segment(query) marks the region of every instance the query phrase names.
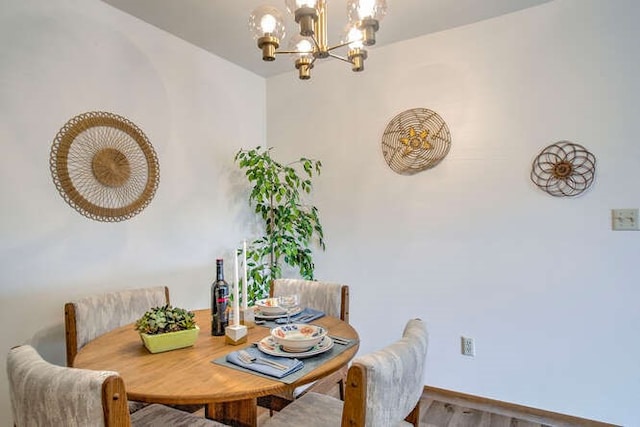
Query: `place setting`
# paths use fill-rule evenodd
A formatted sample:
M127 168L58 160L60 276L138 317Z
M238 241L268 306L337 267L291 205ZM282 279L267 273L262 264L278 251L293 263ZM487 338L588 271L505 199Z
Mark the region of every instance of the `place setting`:
M322 311L301 307L299 295L295 294L272 298L265 298L255 302L255 318L269 321L274 326L269 328L269 335L246 347L230 353L214 362L237 369L245 370L255 374L278 379L287 383L294 382L328 359L339 354L353 344L349 339L330 336L326 328L308 323L325 315Z
M284 358L271 356L264 353L254 346L250 346L243 349L229 353L224 360L231 364L249 371L271 377L281 379L300 370L304 367L304 363L300 360L296 358Z
M333 340L327 335L327 330L320 326L305 324L290 323L271 329L270 335L264 338L257 343L257 348L264 353L273 356L284 358L306 358L323 353L331 349L334 344Z
M285 319L289 316L301 313L302 307L298 304L288 307L281 303L281 298L265 298L256 301L254 305L254 310L255 318L268 320Z
M264 321L269 321L278 324L286 324L291 322L296 323L308 323L324 316L326 314L322 311L307 307L302 307L299 303L299 295L287 295L282 297L260 299L255 302L255 318Z

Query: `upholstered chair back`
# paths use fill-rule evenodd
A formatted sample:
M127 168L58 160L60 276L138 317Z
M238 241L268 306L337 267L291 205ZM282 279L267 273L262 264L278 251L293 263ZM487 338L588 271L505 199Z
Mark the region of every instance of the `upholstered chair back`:
M272 282L269 296L274 297L296 293L300 295L300 304L304 307L308 307L323 311L326 315L339 318L345 321L349 322L349 289L347 285L326 282L305 280L301 279L277 279Z
M7 369L13 418L15 426L64 426L69 427L80 426L85 427L94 426L98 427L115 425L126 426L130 425L130 420L124 384L116 372L106 371L96 371L63 367L51 364L42 359L36 350L28 344L10 349L7 359Z
M342 415L342 425L363 425L367 427L387 427L405 424L403 420L417 408L424 389L424 374L428 345L428 334L425 323L419 319L412 319L406 325L401 339L382 349L356 358L353 362L348 374L344 409ZM364 392L364 407L350 404L362 398L362 392ZM364 384L363 388L353 386L357 384ZM362 414L364 414L364 423L362 423Z
M67 361L67 366L72 366L75 356L80 348L95 338L118 327L131 323L138 319L150 308L164 305L169 303L169 292L167 287L162 286L148 288L123 290L105 294L87 297L65 304L65 318Z

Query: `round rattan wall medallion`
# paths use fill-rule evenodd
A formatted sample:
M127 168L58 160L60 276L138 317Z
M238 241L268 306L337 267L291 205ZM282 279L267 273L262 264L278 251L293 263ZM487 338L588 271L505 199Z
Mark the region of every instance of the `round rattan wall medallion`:
M582 193L592 185L594 179L596 162L595 156L581 145L567 141L560 141L544 148L533 161L530 179L541 189L554 197L576 196Z
M403 112L397 115L390 121L385 130L382 139L382 147L383 155L390 168L400 175L411 175L433 167L443 160L449 151L451 143L451 136L447 125L444 121L436 112L423 108L415 108Z
M125 118L108 112L86 112L70 119L57 134L53 142L50 155L50 168L54 183L65 201L84 216L98 221L113 222L126 220L138 214L151 202L159 183L159 163L153 147L141 129Z

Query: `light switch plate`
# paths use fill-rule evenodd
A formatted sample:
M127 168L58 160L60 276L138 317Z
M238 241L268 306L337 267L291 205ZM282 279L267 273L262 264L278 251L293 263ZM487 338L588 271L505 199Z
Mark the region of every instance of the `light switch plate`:
M633 209L611 209L612 227L613 230L640 230L638 219L638 211L640 211L637 208Z

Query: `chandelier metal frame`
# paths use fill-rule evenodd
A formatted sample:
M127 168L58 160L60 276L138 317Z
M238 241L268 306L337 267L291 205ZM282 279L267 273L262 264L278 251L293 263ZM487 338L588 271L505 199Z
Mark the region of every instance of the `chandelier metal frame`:
M277 50L280 46L281 39L285 36L283 22L278 10L270 6L262 6L256 9L250 16L249 25L253 32L264 61L274 61L277 55L299 55L294 62L300 79L307 80L311 78L311 71L317 59L333 58L352 64L352 71L359 72L364 71L364 62L369 55L364 46L372 46L376 43L375 35L379 28L379 21L386 12L386 0L349 0L347 10L350 17L350 26L344 40L334 45L329 45L327 27L327 0L309 0L303 1L287 0L287 6L299 25L299 39L308 41L306 49L300 45L299 41L293 50ZM337 54L333 51L343 47L348 47L347 56ZM361 12L365 7L368 12ZM265 21L270 24L264 26Z

